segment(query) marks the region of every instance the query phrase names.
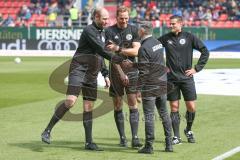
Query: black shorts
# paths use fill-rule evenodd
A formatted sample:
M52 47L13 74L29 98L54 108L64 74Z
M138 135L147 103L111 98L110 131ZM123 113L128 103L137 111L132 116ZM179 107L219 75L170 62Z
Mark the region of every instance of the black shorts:
M173 84L173 89L169 92L167 96L167 100L171 101L180 100L181 98L181 92L183 96L185 101L192 101L197 99L196 89L195 87L195 83L193 78L192 78L190 79L189 79L181 81L173 81L169 80L168 82Z
M116 71L111 70L110 78L111 84L109 90L109 95L112 97L119 96L123 96L124 94L124 89L127 95L128 94L133 94L137 93L137 88L138 74L138 70L134 69L133 69L126 73L128 77L129 81L129 85L125 87L122 83L122 82L120 78L119 74L115 74L118 72Z
M69 78L67 91L67 95L74 95L78 97L82 90L83 100L95 101L97 98L97 79L95 78L90 81L91 80L86 80L89 79L85 77L88 77L87 72L87 67L86 67L83 65L79 65L79 66L74 68L69 74Z

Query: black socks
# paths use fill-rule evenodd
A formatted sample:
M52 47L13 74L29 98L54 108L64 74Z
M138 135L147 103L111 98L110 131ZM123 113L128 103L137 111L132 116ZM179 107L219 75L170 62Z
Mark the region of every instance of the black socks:
M48 130L51 131L52 129L55 125L65 114L65 113L70 109L66 107L64 101L63 103L59 105L59 106L55 111L55 112L50 121L46 129L44 130Z
M172 126L174 134L174 136L178 137L179 139L180 137L179 131L180 121L180 117L179 112L171 112L170 116L172 121Z
M85 139L86 143L91 143L92 141L92 111L88 112L85 112L84 110L83 117L83 124L85 131Z

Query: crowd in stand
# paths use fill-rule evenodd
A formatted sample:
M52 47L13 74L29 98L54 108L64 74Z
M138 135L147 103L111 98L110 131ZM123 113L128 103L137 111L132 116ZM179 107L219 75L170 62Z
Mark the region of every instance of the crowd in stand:
M127 6L132 10L130 15L132 23L141 20L145 20L152 21L156 27L167 25L169 25L169 17L172 15L178 15L183 16L184 21L186 26L194 26L205 25L210 26L216 21L236 21L240 22L240 4L240 0L163 0L159 1L155 0L118 0L118 5L123 5ZM29 0L29 3L21 6L19 11L16 16L9 14L4 17L0 10L0 26L38 26L42 27L47 26L52 27L65 26L63 27L72 26L85 26L91 22L90 16L91 11L95 4L87 4L81 11L78 2L80 1L68 0Z
M131 17L132 21L147 20L151 21L155 21L163 24L168 22L169 16L174 15L178 15L182 16L185 21L185 25L191 25L189 26L195 25L195 22L208 22L203 25L209 24L213 21L240 21L240 0L163 0L159 1L147 0L141 1L143 0L126 0L121 2L125 5L131 8Z
M70 0L29 0L29 3L24 3L24 5L19 8L19 12L14 15L9 14L4 18L2 13L0 11L0 26L8 27L21 26L35 26L46 27L44 26L53 27L57 27L62 26L60 27L77 26L85 26L90 23L90 15L91 11L93 8L93 4L89 4L84 7L82 11L80 9L79 11L80 1Z

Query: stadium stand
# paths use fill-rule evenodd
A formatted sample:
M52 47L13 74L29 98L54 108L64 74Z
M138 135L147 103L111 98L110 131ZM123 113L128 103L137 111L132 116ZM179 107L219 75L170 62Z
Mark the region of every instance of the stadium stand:
M159 1L155 0L120 0L116 1L112 0L105 0L104 2L106 7L110 13L110 24L114 24L115 20L114 16L118 5L125 5L131 9L131 22L135 22L141 20L147 20L152 21L154 27L169 26L169 17L175 14L183 16L185 22L185 26L205 26L219 28L240 28L240 0L163 0ZM0 26L9 27L33 26L42 27L65 27L74 25L75 26L85 26L91 22L90 18L91 14L90 13L94 5L89 3L78 10L78 19L74 19L75 23L72 23L70 9L76 7L73 0L0 0Z
M220 28L218 27L225 28L240 28L239 24L240 18L240 0L167 0L157 1L151 0L145 1L137 0L133 0L129 3L131 4L130 8L132 12L136 12L136 16L131 21L148 20L152 20L154 27L157 24L161 26L165 25L169 26L169 17L172 15L180 15L184 18L186 26L204 26L213 27ZM126 1L128 2L131 0L127 0L122 3L123 5Z

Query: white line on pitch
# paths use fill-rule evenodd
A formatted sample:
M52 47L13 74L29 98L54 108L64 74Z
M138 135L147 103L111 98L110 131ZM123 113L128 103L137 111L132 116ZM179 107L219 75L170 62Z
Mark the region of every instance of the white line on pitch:
M237 147L223 154L212 159L213 160L224 160L224 159L229 157L235 154L235 153L240 152L240 146Z

